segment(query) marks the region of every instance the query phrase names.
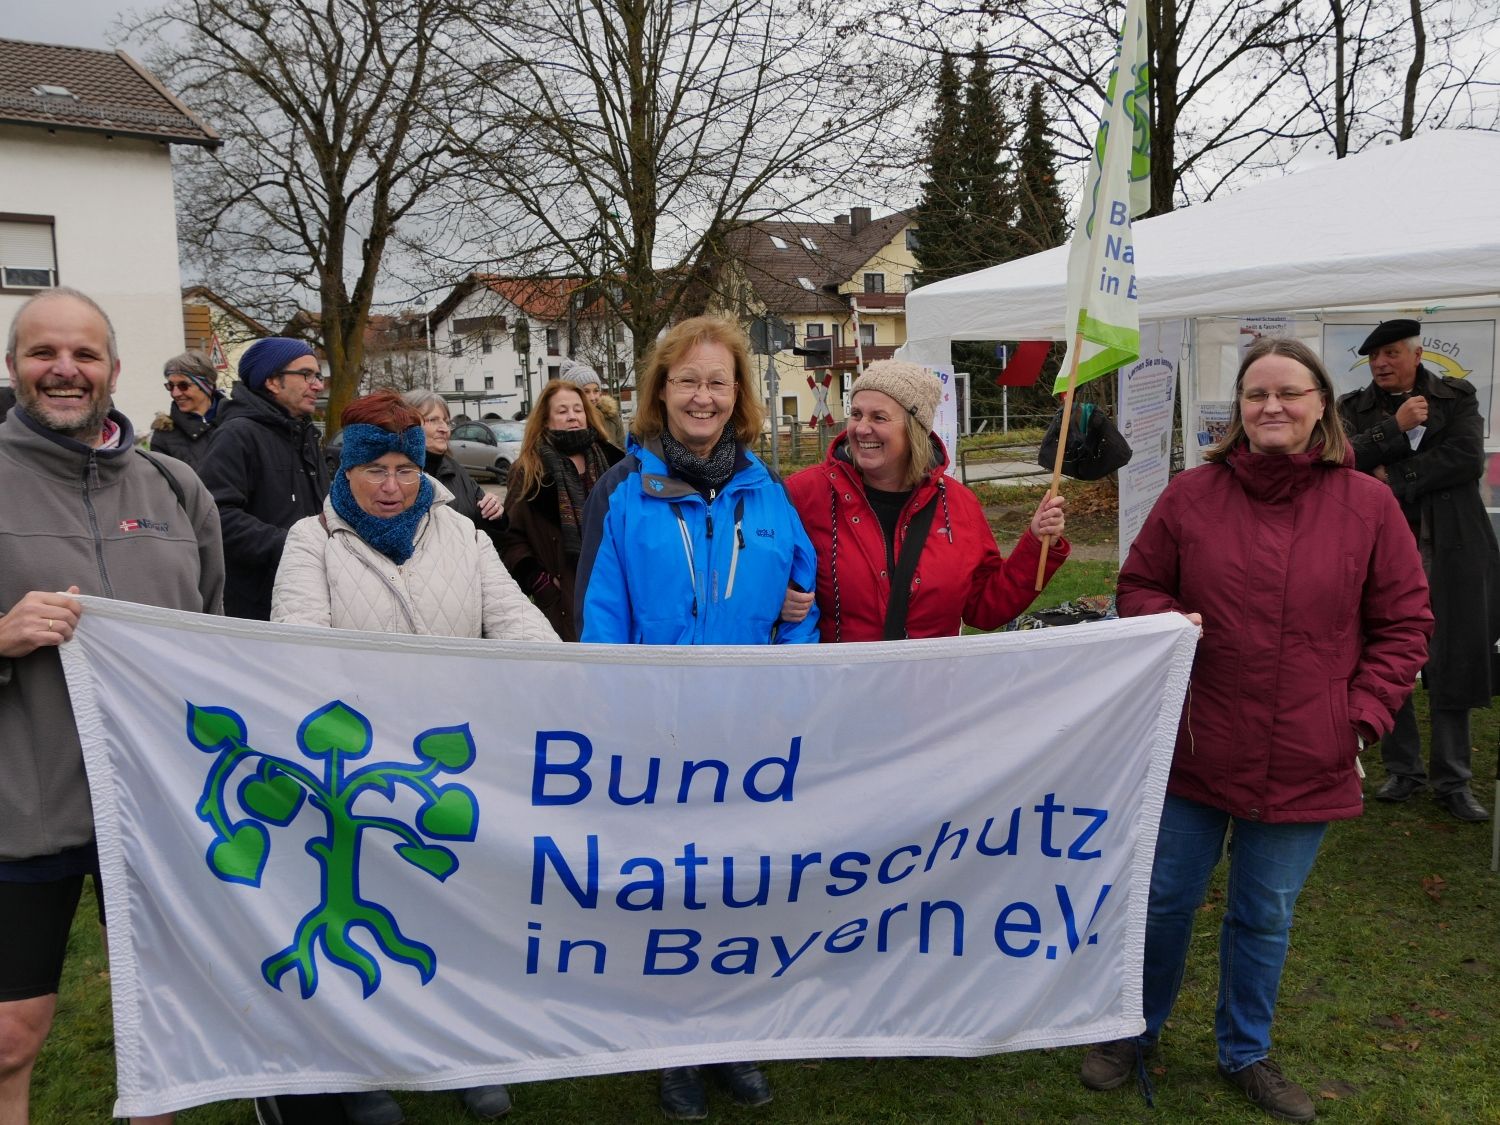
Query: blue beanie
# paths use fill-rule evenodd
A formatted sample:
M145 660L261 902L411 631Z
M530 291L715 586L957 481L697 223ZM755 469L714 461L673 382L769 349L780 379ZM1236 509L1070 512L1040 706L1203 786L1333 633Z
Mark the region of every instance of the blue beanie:
M285 337L270 337L258 340L245 351L238 363L238 373L240 380L253 390L261 390L268 378L284 369L287 364L302 357L315 355L314 349L304 341Z

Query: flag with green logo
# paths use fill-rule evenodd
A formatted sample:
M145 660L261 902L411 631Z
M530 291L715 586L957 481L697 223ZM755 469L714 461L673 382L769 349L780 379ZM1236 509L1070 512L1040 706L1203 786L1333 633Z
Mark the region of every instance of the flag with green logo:
M1054 385L1054 394L1068 389L1068 374L1077 363L1076 385L1089 382L1139 357L1138 287L1130 219L1148 210L1150 193L1149 77L1144 0L1128 0L1117 59L1107 86L1094 152L1080 203L1070 249L1068 279L1069 353Z

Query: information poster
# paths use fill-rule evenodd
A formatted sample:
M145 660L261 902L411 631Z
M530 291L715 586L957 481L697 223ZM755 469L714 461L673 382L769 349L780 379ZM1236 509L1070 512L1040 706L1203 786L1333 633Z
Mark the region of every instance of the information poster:
M1122 565L1135 538L1169 479L1174 406L1185 325L1180 320L1144 325L1141 334L1142 356L1134 363L1118 370L1119 428L1130 443L1133 453L1131 461L1119 470L1119 555Z

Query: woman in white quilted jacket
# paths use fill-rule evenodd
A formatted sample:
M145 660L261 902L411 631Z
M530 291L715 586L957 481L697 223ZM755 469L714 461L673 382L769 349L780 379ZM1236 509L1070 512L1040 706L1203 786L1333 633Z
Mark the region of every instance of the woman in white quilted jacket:
M273 592L272 621L394 633L557 642L555 630L503 567L489 537L448 505L453 495L438 481L424 473L425 441L422 416L393 391L381 391L355 400L344 410L341 461L321 515L300 520L288 533ZM357 1125L382 1125L402 1120L400 1107L386 1091L341 1094L347 1119ZM460 1091L466 1108L479 1119L498 1118L510 1108L510 1097L504 1085L489 1085Z

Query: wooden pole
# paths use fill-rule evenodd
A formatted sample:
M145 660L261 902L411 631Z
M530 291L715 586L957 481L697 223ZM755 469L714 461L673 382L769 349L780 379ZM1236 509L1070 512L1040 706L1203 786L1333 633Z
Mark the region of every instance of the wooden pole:
M1058 494L1068 438L1070 434L1072 406L1077 383L1078 365L1082 340L1080 331L1075 334L1071 352L1072 358L1067 385L1064 394L1062 416L1052 478L1046 498L1050 499ZM1052 539L1051 535L1043 537L1034 590L1039 593L1044 588L1048 555Z

